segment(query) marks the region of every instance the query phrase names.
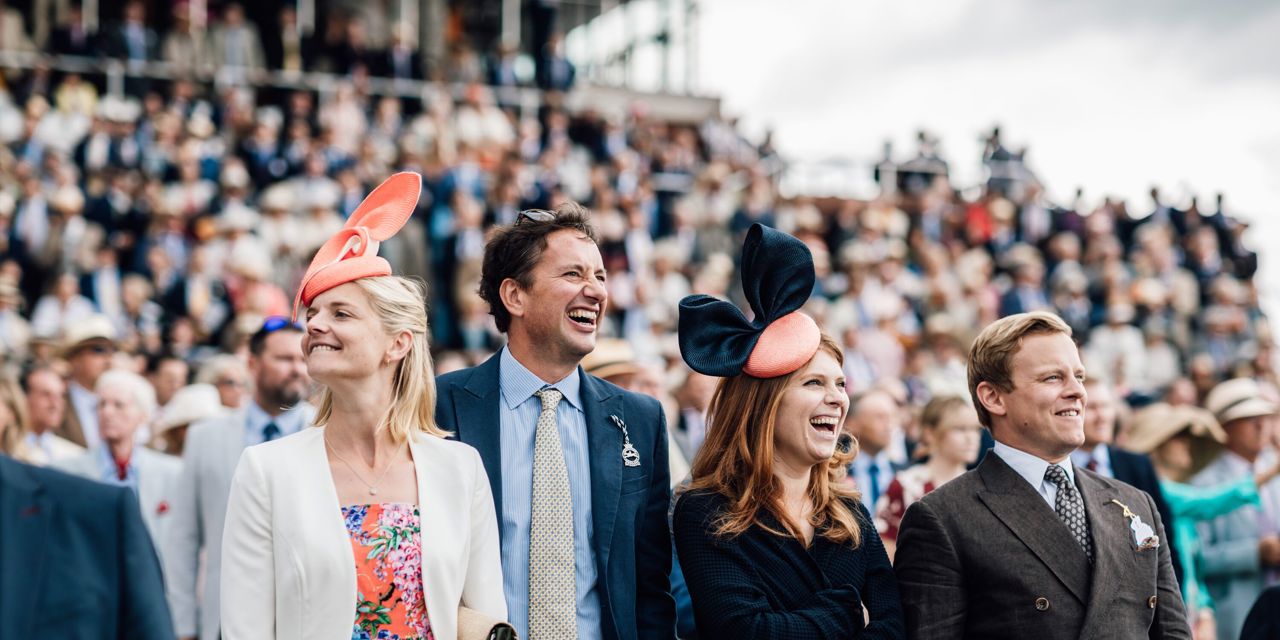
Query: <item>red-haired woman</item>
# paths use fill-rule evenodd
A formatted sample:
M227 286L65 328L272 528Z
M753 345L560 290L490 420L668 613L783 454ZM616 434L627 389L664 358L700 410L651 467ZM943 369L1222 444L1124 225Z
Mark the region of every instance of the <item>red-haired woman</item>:
M814 274L808 248L790 236L756 225L749 231L743 254L743 286L756 320L749 322L729 303L700 296L687 298L681 304L680 341L683 358L696 372L723 377L709 410L708 436L693 463L692 482L677 501L673 523L675 546L688 585L700 636L744 638L904 638L902 610L893 572L871 518L853 493L836 480L849 457L836 445L848 407L841 350L809 317L797 311L813 290Z

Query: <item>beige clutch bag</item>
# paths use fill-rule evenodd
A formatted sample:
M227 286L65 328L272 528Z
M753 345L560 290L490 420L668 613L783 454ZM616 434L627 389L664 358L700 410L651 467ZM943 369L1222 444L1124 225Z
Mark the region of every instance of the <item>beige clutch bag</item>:
M518 635L513 627L505 621L488 616L473 609L460 606L458 610L457 625L457 640L518 640Z

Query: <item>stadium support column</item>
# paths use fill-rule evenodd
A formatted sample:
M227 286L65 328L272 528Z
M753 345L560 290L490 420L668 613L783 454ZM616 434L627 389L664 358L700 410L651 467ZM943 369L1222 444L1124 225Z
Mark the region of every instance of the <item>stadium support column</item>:
M99 24L99 5L98 0L84 0L82 3L82 26L88 34L96 34Z
M420 0L422 10L419 24L420 32L419 49L424 57L427 68L428 78L438 73L443 77L443 70L446 59L445 32L447 17L447 0Z
M685 72L684 77L685 93L691 95L698 89L697 82L697 74L699 61L697 48L699 44L697 35L698 21L698 7L695 0L685 0L685 22L683 31L684 43L684 52Z
M296 0L295 15L296 13L296 27L299 36L310 33L316 33L316 11L315 0Z
M397 34L409 47L421 51L422 11L423 0L397 0L396 21L391 25L392 33Z
M518 49L521 39L522 16L521 11L522 0L502 0L501 36L500 43Z
M662 52L661 73L661 91L668 93L672 91L671 82L673 59L673 39L674 33L673 22L675 11L674 5L678 0L663 0L662 5L662 25L659 37Z

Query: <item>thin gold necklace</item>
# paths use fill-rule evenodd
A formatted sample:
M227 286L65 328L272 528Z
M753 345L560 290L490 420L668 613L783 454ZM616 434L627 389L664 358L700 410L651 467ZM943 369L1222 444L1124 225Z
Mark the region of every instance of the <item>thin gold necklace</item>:
M400 452L404 448L404 444L398 447L383 471L376 479L374 483L367 482L364 478L355 468L352 464L339 454L325 436L323 439L327 450L330 452L348 467L361 483L365 484L370 495L377 495L377 485L383 481L398 457Z

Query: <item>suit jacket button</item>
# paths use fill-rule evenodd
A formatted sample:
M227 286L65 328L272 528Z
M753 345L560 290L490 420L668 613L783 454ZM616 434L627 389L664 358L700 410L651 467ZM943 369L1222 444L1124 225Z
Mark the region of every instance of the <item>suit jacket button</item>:
M1035 600L1035 608L1039 611L1045 611L1050 608L1050 604L1047 598L1040 597Z
M1157 596L1152 594L1148 600L1148 606L1152 609L1156 608L1157 602Z

